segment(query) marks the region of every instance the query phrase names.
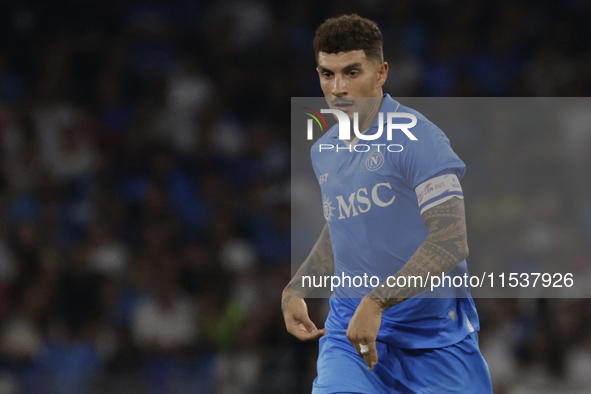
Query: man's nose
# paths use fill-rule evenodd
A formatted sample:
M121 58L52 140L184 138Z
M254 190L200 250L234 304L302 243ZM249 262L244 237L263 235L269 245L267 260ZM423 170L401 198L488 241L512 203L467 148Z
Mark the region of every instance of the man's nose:
M335 76L332 88L332 92L333 96L339 97L346 96L347 94L346 85L344 79L339 75L335 75Z

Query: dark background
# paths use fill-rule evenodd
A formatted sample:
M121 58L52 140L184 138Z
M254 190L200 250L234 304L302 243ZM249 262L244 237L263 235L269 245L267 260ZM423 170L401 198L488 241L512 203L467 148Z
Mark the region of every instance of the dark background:
M299 1L291 4L267 1L3 1L0 10L0 393L306 393L315 375L316 343L301 343L286 334L279 306L280 293L290 277L290 200L289 119L290 97L320 96L311 42L316 28L325 18L354 11L377 22L383 31L390 76L384 91L396 96L586 96L591 92L591 1ZM445 130L469 170L463 181L467 207L471 258L509 266L542 260L559 265L566 260L588 267L591 239L590 128L550 128L509 133L500 125L486 133ZM591 303L586 299L477 300L482 323L481 346L490 367L497 393L588 392L591 376ZM319 326L326 312L325 301L312 300L309 307Z

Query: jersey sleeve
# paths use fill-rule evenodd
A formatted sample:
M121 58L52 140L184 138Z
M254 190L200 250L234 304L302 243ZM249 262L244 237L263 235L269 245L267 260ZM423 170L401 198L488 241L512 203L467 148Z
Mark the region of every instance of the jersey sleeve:
M465 172L465 164L451 148L449 140L441 130L432 124L428 124L421 127L417 134L417 141L412 141L404 146L404 153L401 157L400 165L400 169L409 186L413 189L426 181L439 175L450 174L455 174L458 180L462 178Z
M409 186L415 191L421 215L427 210L454 197L463 198L463 193L459 182L465 172L465 164L452 149L449 140L439 128L426 120L417 131L417 141L408 142L404 148L405 154L401 156L400 169Z
M457 197L463 200L463 192L457 175L453 173L445 173L429 179L416 187L415 190L421 215L427 210L448 200L454 197Z

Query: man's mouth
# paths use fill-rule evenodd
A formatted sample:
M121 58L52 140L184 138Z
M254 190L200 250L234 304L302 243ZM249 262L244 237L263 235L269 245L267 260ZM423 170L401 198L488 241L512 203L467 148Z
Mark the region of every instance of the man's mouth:
M336 100L332 102L332 106L339 109L340 110L346 110L352 107L354 103L353 101Z

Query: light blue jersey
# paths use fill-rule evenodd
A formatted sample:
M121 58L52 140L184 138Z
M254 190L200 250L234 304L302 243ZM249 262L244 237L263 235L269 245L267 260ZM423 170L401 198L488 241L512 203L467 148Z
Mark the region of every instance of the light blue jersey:
M412 140L400 130L394 131L391 140L387 140L386 125L381 136L373 141L357 141L364 146L356 150L338 138L337 124L314 144L311 150L312 164L321 189L322 201L333 247L336 277L379 277L379 284L401 269L429 234L421 216L422 212L454 196L463 198L459 182L465 172L465 165L453 151L445 134L418 112L402 105L386 94L379 112L404 112L416 116L417 124L410 130L417 140ZM474 303L467 289L446 288L437 289L437 298L414 298L385 310L377 339L397 348L414 349L441 348L460 342L469 334L479 329L479 322ZM330 301L331 310L325 326L329 332L344 334L361 298L378 283L369 284L366 279L364 285L348 284L336 288ZM462 276L468 271L464 260L449 274ZM377 133L379 116L365 135L369 136ZM320 150L322 144L336 148Z

